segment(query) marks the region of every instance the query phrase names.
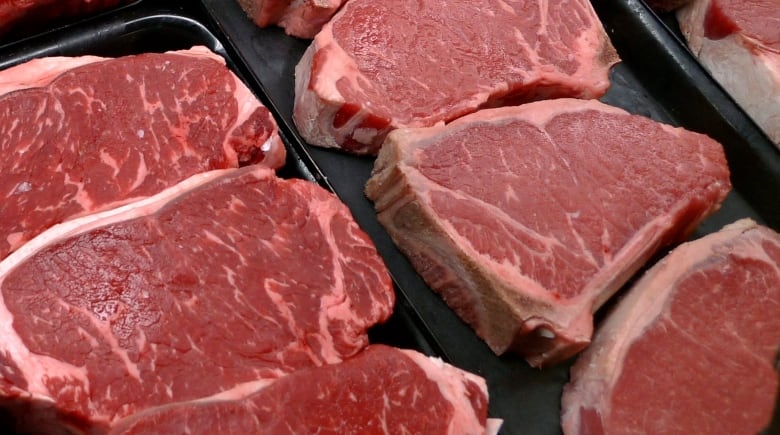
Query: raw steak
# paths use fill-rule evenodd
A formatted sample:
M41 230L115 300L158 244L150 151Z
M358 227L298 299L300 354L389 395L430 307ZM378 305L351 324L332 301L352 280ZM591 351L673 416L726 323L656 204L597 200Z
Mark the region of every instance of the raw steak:
M239 79L227 69L222 58L202 47L184 51L106 59L95 57L65 58L58 57L39 59L0 72L0 194L0 260L50 226L70 218L109 208L154 194L194 174L208 170L235 167L240 164L257 163L276 168L284 164L285 152L271 114Z
M4 35L11 31L21 31L25 34L30 34L31 27L35 30L44 30L46 26L66 19L85 16L123 4L131 2L133 0L0 0L0 36Z
M598 329L591 347L584 352L571 371L571 383L564 389L562 424L565 433L640 433L757 434L770 423L779 379L774 363L780 344L780 234L747 220L742 220L706 237L680 246L645 274Z
M116 209L61 224L40 235L0 263L0 390L3 406L16 411L19 426L28 429L49 424L66 424L77 429L105 430L120 419L152 407L196 400L216 400L249 390L296 369L338 362L367 346L366 328L390 316L394 299L390 278L368 237L355 224L347 208L334 195L305 180L279 180L268 167L250 167L199 174L151 198Z
M477 112L445 126L393 131L384 144L366 188L367 196L375 202L378 218L427 283L499 354L509 350L520 352L533 366L552 365L575 354L589 343L592 331L592 315L659 247L681 240L706 216L715 211L730 189L729 173L721 145L705 136L664 125L591 100L560 99Z
M238 0L239 4L251 19L260 27L265 27L275 24L283 27L288 35L309 39L313 38L337 11L346 0Z
M167 407L131 417L119 424L113 433L124 434L176 433L187 427L201 434L233 433L304 434L322 433L345 434L383 433L388 434L480 434L486 433L487 389L483 379L413 351L401 350L381 345L372 345L359 355L339 364L302 370L286 376L257 391L231 399L192 402L173 407Z
M352 0L319 33L296 67L296 95L294 119L300 133L311 144L328 147L339 147L355 153L376 153L390 129L402 127L423 127L449 121L482 108L556 97L598 98L608 89L608 70L619 59L588 0L567 0L556 2L529 0L492 0L476 2L468 0L392 1Z
M695 0L678 12L678 21L691 50L704 66L721 85L767 134L772 141L780 147L780 0Z

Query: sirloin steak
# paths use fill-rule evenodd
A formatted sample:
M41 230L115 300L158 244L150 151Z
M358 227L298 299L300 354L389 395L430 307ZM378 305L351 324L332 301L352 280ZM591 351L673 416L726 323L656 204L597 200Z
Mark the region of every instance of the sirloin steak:
M415 352L379 345L372 345L356 356L338 364L300 370L250 394L231 399L196 401L139 414L119 423L112 434L170 434L180 432L182 428L191 428L193 434L243 433L296 434L330 433L337 434L486 434L488 395L484 379Z
M40 235L0 263L0 404L15 413L19 429L48 432L59 424L77 430L101 431L110 428L116 421L149 408L196 400L217 400L249 390L300 368L336 363L357 353L369 343L365 329L389 317L395 299L390 278L372 243L354 222L347 208L334 195L307 181L278 179L268 167L250 167L199 174L155 196L123 207L63 223Z
M592 100L559 99L476 112L445 126L416 129L401 129L391 132L383 146L366 187L366 195L374 201L379 220L428 284L499 354L509 350L520 352L533 366L551 365L575 354L589 343L592 331L592 313L622 285L659 247L682 240L703 218L715 211L730 189L729 172L721 145L705 136L665 125Z
M679 11L677 16L680 26L692 52L709 72L769 137L780 148L780 0L695 0Z
M259 163L274 168L284 165L285 151L271 114L236 76L226 68L224 59L200 46L189 50L107 59L89 56L74 58L55 57L38 59L0 72L0 187L0 260L51 225L74 217L109 208L154 194L194 174L209 170L236 167L240 164Z
M571 371L571 383L565 387L562 402L562 425L565 433L639 433L756 434L769 425L778 389L778 373L774 367L780 344L780 234L748 220L741 220L718 232L680 246L647 272L619 303L596 333L592 344L581 356Z
M314 37L336 12L346 0L237 0L242 8L253 21L260 27L265 27L275 24L283 27L288 35L310 39Z
M303 138L315 145L340 148L355 153L376 153L387 133L394 128L432 126L484 108L555 97L599 98L609 87L608 72L618 57L588 0L491 0L476 2L468 0L392 1L350 0L315 38L296 67L294 120Z

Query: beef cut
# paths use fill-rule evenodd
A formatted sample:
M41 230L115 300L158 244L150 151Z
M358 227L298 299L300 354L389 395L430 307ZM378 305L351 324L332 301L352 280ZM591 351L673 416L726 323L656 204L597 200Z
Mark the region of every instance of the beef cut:
M75 430L105 431L119 420L150 408L198 400L217 400L254 389L297 369L338 362L357 353L368 344L366 329L390 316L394 300L390 276L368 237L359 229L345 205L330 193L308 181L278 179L270 169L257 166L199 174L155 196L119 208L66 222L46 231L0 263L0 405L16 414L18 427L27 430L65 426Z
M449 121L482 108L556 97L599 98L609 87L608 72L618 57L588 0L569 0L553 2L530 0L491 0L475 2L469 0L393 1L350 0L343 7L315 38L296 67L294 120L303 138L311 144L327 147L338 147L354 153L376 153L390 129L402 127L423 127Z
M324 24L328 22L346 0L237 0L242 8L253 21L260 27L266 27L272 25L283 27L288 35L309 39L313 38L321 29Z
M284 164L285 151L271 114L236 76L225 67L225 60L201 46L188 50L160 54L152 53L113 59L90 57L69 58L57 57L38 59L0 72L0 202L0 260L51 225L74 217L109 208L154 194L196 173L254 163L276 168Z
M68 19L83 17L124 4L130 3L135 0L0 0L0 38L10 32L21 35L28 35L35 31L43 30L52 24L61 23Z
M488 393L483 379L416 352L373 344L357 356L339 364L300 370L253 392L228 399L196 401L139 414L119 423L112 434L178 433L183 427L192 428L192 434L237 433L301 434L318 433L347 434L486 434Z
M594 100L560 99L479 111L445 126L415 129L401 129L391 132L383 146L366 187L366 195L374 201L379 220L428 284L499 354L512 350L522 355L534 366L551 365L573 355L589 343L592 332L592 313L622 285L660 247L684 239L703 218L715 211L730 189L729 172L721 145L706 136L636 116Z
M780 0L694 0L678 11L679 25L693 53L708 71L769 137L780 148Z
M780 234L749 220L741 220L717 232L678 247L646 273L619 303L596 333L592 344L571 369L571 383L565 387L562 402L562 425L565 433L644 433L757 434L769 425L778 389L779 375L775 368L775 359L780 347Z

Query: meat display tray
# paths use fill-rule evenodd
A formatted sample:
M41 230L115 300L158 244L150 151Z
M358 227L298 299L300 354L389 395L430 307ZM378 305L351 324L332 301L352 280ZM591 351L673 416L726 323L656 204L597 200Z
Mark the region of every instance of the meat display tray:
M41 35L0 47L0 69L40 56L88 54L110 56L188 48L193 45L204 45L227 58L228 64L274 113L289 152L287 165L279 175L310 179L334 191L348 205L359 224L370 235L391 272L396 286L398 300L395 313L388 323L371 331L373 341L424 351L486 378L489 387L491 416L504 419L502 434L559 434L560 393L568 377L569 363L543 370L530 368L522 359L511 355L497 357L423 282L377 221L372 204L364 197L363 188L373 166L373 158L354 156L309 146L299 136L291 119L294 97L294 68L310 41L286 36L281 28L259 29L248 19L235 0L141 0L133 5ZM699 226L693 238L712 232L741 217L749 217L780 231L780 152L695 61L678 37L639 0L593 0L594 6L623 61L612 70L612 88L602 100L632 112L708 134L724 145L732 174L733 190L719 212Z

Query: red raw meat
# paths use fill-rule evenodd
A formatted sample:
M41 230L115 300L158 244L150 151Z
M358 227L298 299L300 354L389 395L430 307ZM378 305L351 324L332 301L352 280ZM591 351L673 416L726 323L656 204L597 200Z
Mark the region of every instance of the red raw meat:
M294 120L303 138L313 145L341 148L350 152L375 154L390 130L402 127L423 127L449 121L479 109L555 97L599 98L609 87L608 72L618 57L588 0L569 0L546 2L523 0L492 0L477 2L469 0L390 1L350 0L315 38L296 68Z
M774 363L780 348L780 234L746 219L728 226L718 232L678 247L647 272L619 303L596 332L593 342L571 369L571 384L565 387L562 402L562 427L566 434L603 433L685 434L690 433L757 434L768 426L772 415L780 379Z
M110 208L157 193L194 174L209 170L236 167L240 164L257 163L276 169L284 164L286 153L271 114L236 76L225 67L225 60L201 46L190 50L107 59L89 56L74 58L53 57L35 60L0 72L0 153L4 156L0 163L0 260L46 228L71 218Z
M397 349L381 345L372 345L355 357L341 363L297 371L252 392L218 400L198 401L165 407L131 417L119 423L112 434L176 433L186 426L199 434L232 433L302 434L321 433L344 434L485 434L487 422L487 388L483 379L413 351Z
M239 4L251 19L260 27L266 27L274 24L284 28L288 35L309 39L313 38L321 29L324 24L328 22L346 0L238 0Z
M575 354L589 344L592 332L592 313L626 282L660 247L683 240L704 218L715 211L730 190L729 171L721 145L706 136L659 123L592 100L561 99L530 103L522 106L483 110L440 127L396 130L389 135L376 162L365 192L375 202L378 218L427 283L499 354L511 350L520 353L534 366L554 364Z
M216 399L249 390L298 369L338 362L357 353L368 344L367 328L390 317L394 301L391 280L371 241L358 227L345 205L330 193L308 181L278 179L268 167L250 167L199 174L151 198L58 225L34 239L0 264L0 405L16 414L19 430L46 432L61 425L78 430L104 430L123 418L154 407L187 401Z
M708 71L769 137L780 148L780 0L694 0L678 11L677 17L683 34L688 42L690 49Z

